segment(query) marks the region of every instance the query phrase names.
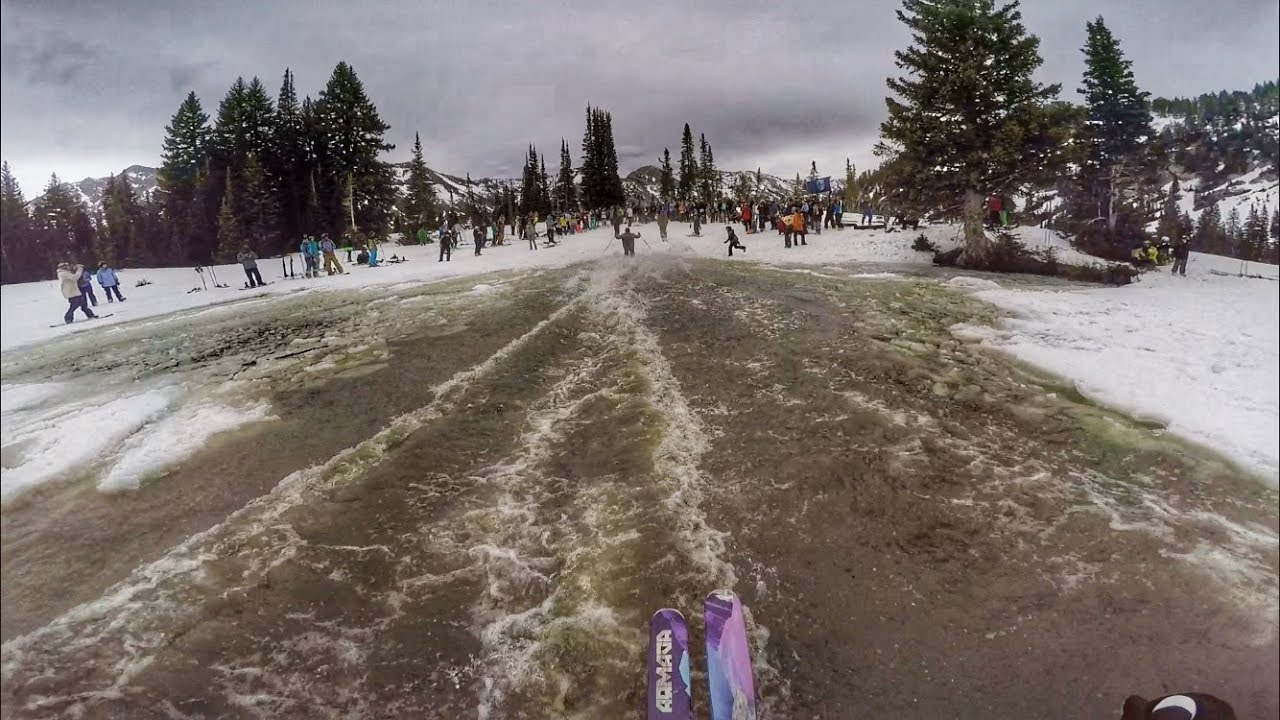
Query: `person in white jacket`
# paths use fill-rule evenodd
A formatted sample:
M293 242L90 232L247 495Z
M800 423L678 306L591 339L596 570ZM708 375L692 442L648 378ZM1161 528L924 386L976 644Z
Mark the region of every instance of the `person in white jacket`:
M85 296L81 292L78 280L84 269L82 265L78 264L73 266L69 263L63 262L57 266L57 277L60 283L60 288L63 295L68 301L68 308L64 316L64 322L70 324L73 320L74 311L79 307L90 320L98 318L87 305Z

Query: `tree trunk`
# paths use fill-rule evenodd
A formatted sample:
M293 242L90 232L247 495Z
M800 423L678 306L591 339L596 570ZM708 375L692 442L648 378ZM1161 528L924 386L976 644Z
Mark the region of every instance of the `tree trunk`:
M976 269L985 267L989 264L990 244L986 236L983 224L983 196L976 190L971 188L966 190L963 217L963 222L965 246L958 263L962 266Z
M1107 208L1106 214L1108 226L1108 239L1114 242L1117 219L1115 208L1116 166L1112 165L1110 169L1107 184L1106 198Z

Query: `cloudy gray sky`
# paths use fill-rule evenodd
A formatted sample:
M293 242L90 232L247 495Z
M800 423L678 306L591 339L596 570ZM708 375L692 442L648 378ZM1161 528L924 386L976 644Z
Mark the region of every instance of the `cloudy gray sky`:
M555 161L561 136L578 148L587 102L612 110L622 171L654 161L665 145L677 150L683 122L706 134L723 169L754 168L790 176L817 160L821 171L840 174L846 155L865 168L884 112L885 76L894 72L892 50L905 46L909 37L895 17L898 0L833 0L797 4L748 0L539 0L528 2L481 0L361 2L228 0L0 0L1 151L32 198L55 170L65 181L104 175L134 163L158 165L163 128L188 90L195 90L211 115L234 77L259 75L274 93L285 67L294 69L301 94L317 94L338 59L352 63L391 129L392 159L406 159L415 129L421 132L430 166L475 177L516 174L527 143L534 142ZM1280 75L1280 10L1275 0L1025 0L1025 25L1042 39L1042 80L1064 83L1064 97L1077 98L1085 21L1101 13L1132 60L1142 87L1158 95L1186 95L1224 88L1245 88Z

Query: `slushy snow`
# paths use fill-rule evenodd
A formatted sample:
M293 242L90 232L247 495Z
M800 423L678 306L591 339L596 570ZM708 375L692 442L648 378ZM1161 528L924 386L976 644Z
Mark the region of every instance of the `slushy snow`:
M1061 290L1001 288L998 280L960 276L947 283L1015 313L1001 328L957 327L957 335L976 337L1019 358L1075 381L1083 393L1118 409L1165 423L1171 431L1214 447L1275 483L1280 465L1278 396L1280 282L1240 277L1236 274L1278 275L1275 267L1192 253L1188 278L1172 278L1165 272L1146 273L1138 284L1120 288L1070 286ZM480 258L462 250L448 263L436 262L437 245L385 248L410 262L376 268L349 266L347 275L285 281L278 257L258 263L271 285L257 290L211 289L190 293L200 280L191 269L122 270L128 302L98 307L118 312L113 318L53 327L66 307L53 281L3 286L3 350L51 339L70 333L114 333L113 324L178 313L215 314L234 312L245 303L268 303L285 294L378 286L412 285L451 278L569 265L622 254L609 226L566 238L559 246L531 251L523 241L486 249ZM910 249L916 231L848 230L809 234L807 247L786 249L776 232L738 235L749 251L726 259L723 226L705 225L702 238L691 237L689 224L671 222L668 242L659 241L656 224L637 225L642 237L637 253L711 258L789 268L801 264L841 277L897 279L895 273L868 271L852 275L837 266L848 262L929 266L933 255ZM126 403L84 407L23 436L20 447L10 442L9 407L37 404L62 391L58 387L4 386L6 466L13 450L26 460L5 472L3 497L100 454L103 447L115 448L168 408L157 408L159 397L145 394ZM1063 263L1100 264L1099 260L1075 250L1063 236L1040 228L1013 228L1012 235L1033 249L1051 249ZM103 480L104 488L129 487L161 466L130 458L129 449ZM934 225L919 230L943 250L958 245L959 225ZM47 457L56 436L92 438L65 457ZM205 440L188 429L155 430L157 437L180 437L191 449ZM217 267L219 279L235 286L243 281L239 266ZM224 410L209 411L226 420L240 412L245 423L265 417L257 411ZM160 446L147 434L129 443L129 448ZM471 291L484 294L501 282L476 284ZM129 288L138 276L152 280L151 286Z
M1144 273L1140 282L1120 288L1076 288L1061 290L996 289L956 277L949 284L978 288L977 297L1015 313L998 329L966 325L955 328L956 337L981 340L1022 360L1072 380L1084 395L1139 418L1160 421L1173 433L1216 449L1275 485L1280 474L1280 281L1213 274L1210 270L1237 272L1241 261L1192 253L1188 277L1174 277L1165 271ZM1249 263L1248 273L1276 277L1277 266Z

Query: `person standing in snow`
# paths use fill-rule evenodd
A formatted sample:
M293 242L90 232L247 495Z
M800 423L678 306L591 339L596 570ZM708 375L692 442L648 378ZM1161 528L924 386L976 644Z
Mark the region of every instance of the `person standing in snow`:
M305 236L300 245L300 252L303 258L305 267L304 277L308 278L318 277L319 267L320 248L313 236Z
M624 252L624 256L635 256L635 239L639 238L641 234L632 232L630 225L628 225L625 230L617 236L621 239Z
M536 214L531 214L526 222L525 229L525 236L528 241L530 250L537 250L538 248L536 237Z
M237 256L237 260L242 266L248 280L246 284L246 288L254 288L265 285L257 266L257 255L245 244Z
M68 308L64 316L64 323L69 324L73 321L73 314L77 308L83 311L88 319L93 319L97 317L88 307L85 295L81 291L79 280L84 271L83 266L78 264L73 267L70 263L62 262L57 267L57 277L59 281L61 293L68 302Z
M862 220L861 225L865 228L869 227L873 219L873 211L871 205L868 203L863 203L862 208Z
M804 212L794 212L791 217L791 227L795 237L795 245L807 245L806 236L807 238L807 221Z
M327 234L323 234L321 240L318 244L318 248L323 255L324 261L324 269L328 275L333 275L335 271L339 274L344 274L343 268L336 257L337 246L334 242Z
M621 210L619 210L613 214L612 220L612 224L616 238L621 238L621 233L622 217Z
M1180 237L1173 245L1172 253L1173 263L1171 274L1177 275L1186 276L1186 268L1189 255L1189 244L1186 239Z
M119 289L119 280L114 270L106 265L104 262L100 262L96 275L99 284L102 288L105 296L108 302L114 302L112 295L121 302L125 300Z
M657 223L660 234L660 240L664 242L668 241L667 232L669 221L669 216L664 208L657 216Z
M475 256L481 256L482 252L481 252L485 242L485 229L478 225L473 227L472 233L473 237L474 253Z
M744 226L744 232L751 233L752 227L752 210L750 202L744 202L741 207L740 216L741 214L741 220ZM732 244L730 249L732 252Z
M723 242L729 245L728 252L728 256L732 258L734 249L739 249L745 252L746 246L741 244L732 226L726 225L727 235L727 239Z
M692 224L693 236L697 237L701 236L700 229L701 231L701 217L702 211L701 207L693 207L691 211L692 213Z
M86 297L90 304L95 307L98 305L97 299L92 287L93 275L86 269L78 265L82 269L77 281L81 294Z

